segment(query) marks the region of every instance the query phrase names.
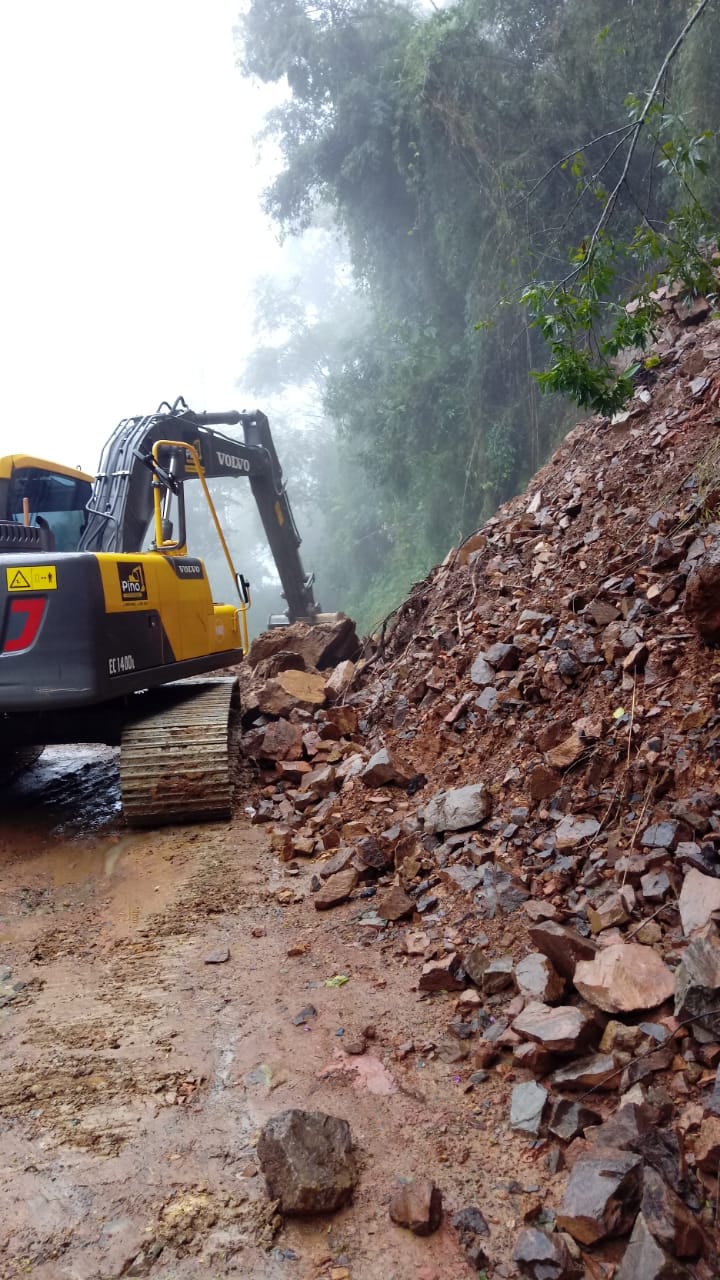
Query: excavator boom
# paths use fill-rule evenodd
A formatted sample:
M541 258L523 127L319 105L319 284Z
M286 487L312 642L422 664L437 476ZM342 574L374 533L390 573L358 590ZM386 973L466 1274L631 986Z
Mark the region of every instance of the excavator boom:
M168 439L182 441L196 449L206 478L247 478L261 518L286 598L288 621L313 620L319 609L313 597L313 578L304 572L299 553L300 542L267 418L262 412L194 413L180 400L151 415L127 419L119 424L103 450L91 500L88 522L80 543L80 550L134 553L141 549L153 511L152 471L148 464L155 443ZM244 441L216 431L216 426L242 426Z

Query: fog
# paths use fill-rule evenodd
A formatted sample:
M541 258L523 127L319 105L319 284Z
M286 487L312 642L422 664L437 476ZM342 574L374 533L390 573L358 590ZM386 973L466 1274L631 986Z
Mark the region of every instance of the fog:
M120 418L153 411L159 402L183 394L193 408L249 407L234 382L251 345L248 301L254 276L271 268L280 251L275 234L260 206L260 193L274 164L271 152L258 159L253 138L277 91L244 81L234 65L232 29L239 7L237 0L128 0L113 7L93 0L29 0L0 7L0 103L5 124L0 151L3 181L2 294L3 406L0 453L26 450L93 471L105 439Z

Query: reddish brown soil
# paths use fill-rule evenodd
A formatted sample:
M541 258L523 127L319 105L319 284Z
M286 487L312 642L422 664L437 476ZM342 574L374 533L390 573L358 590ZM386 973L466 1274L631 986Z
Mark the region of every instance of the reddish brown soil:
M491 1226L495 1256L504 1250L540 1193L552 1203L554 1187L527 1142L510 1134L506 1122L510 1086L500 1077L467 1092L467 1069L438 1060L431 1045L441 1039L437 1004L418 997L412 963L355 921L357 903L320 917L307 896L310 871L291 876L270 853L262 830L243 821L147 834L123 832L115 810L113 761L50 753L28 782L10 791L0 836L2 961L26 987L0 1011L4 1067L0 1084L2 1226L1 1277L95 1280L127 1274L180 1277L344 1277L360 1280L452 1280L468 1274L450 1227L422 1240L390 1223L386 1204L397 1177L431 1173L442 1188L448 1210L479 1204ZM294 1105L348 1117L361 1156L362 1180L353 1207L328 1218L276 1227L253 1154L258 1128L270 1114ZM343 1055L340 1028L349 1036L371 1025L375 1033L362 1060ZM77 801L81 778L95 795L94 814L82 814ZM292 1017L310 1003L318 1012L306 1026L293 1026ZM226 963L204 963L211 951L228 947ZM327 988L324 981L339 973L350 979L342 988ZM290 886L296 901L281 907L276 894ZM145 1249L148 1267L130 1272L132 1260ZM65 790L56 780L69 769Z

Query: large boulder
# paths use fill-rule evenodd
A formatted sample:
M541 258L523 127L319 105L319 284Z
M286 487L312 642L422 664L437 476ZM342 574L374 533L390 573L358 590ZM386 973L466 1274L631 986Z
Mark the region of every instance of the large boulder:
M350 1129L346 1120L318 1112L308 1112L292 1109L272 1117L262 1129L257 1147L257 1155L271 1197L278 1200L283 1214L294 1215L329 1213L350 1202L358 1178Z
M600 950L591 961L580 961L575 968L574 984L579 993L591 1004L609 1013L629 1012L653 1008L672 996L675 990L675 981L672 973L659 954L650 947L634 943L612 945Z
M640 1204L642 1161L635 1153L606 1148L581 1155L573 1166L557 1218L558 1227L567 1232L581 1244L591 1245L610 1236L623 1235L630 1231Z
M282 651L294 654L302 658L307 668L321 670L333 667L346 660L355 661L360 650L354 622L342 613L312 625L300 622L264 632L252 642L246 661L253 668L273 658Z

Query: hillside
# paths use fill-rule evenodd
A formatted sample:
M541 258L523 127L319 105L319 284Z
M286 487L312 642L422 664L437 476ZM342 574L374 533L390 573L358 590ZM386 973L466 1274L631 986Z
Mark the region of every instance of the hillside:
M456 1040L458 1077L477 1090L484 1075L514 1082L508 1123L565 1175L563 1194L540 1208L519 1239L515 1261L490 1259L488 1275L713 1276L711 1235L719 1165L720 943L712 913L720 907L720 797L717 786L719 660L686 613L686 581L708 560L713 603L712 552L720 533L720 325L702 298L690 305L667 295L665 326L627 413L579 424L529 486L428 575L357 658L347 627L330 650L300 626L259 638L245 670L246 750L261 767L253 821L273 823L272 840L280 858L310 880L310 897L390 954L409 954L408 985L437 1002L438 1046ZM541 1238L536 1224L558 1230Z

